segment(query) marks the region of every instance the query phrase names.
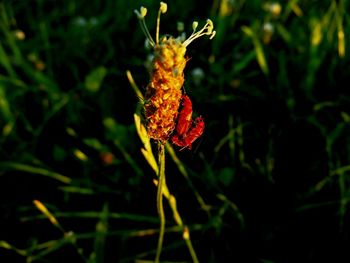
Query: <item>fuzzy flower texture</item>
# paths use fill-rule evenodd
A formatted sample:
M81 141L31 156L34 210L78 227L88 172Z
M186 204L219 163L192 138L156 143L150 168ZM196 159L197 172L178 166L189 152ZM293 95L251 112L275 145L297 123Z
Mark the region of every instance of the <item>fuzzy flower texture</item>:
M176 145L185 148L191 148L191 144L203 133L204 127L204 122L201 116L192 121L192 104L189 97L185 93L183 89L184 79L184 70L187 60L185 56L187 46L195 39L207 34L212 39L216 33L213 29L213 23L209 18L202 29L197 31L198 22L193 22L193 31L189 38L183 41L179 38L169 37L165 37L159 38L160 14L167 12L167 4L161 1L157 19L156 37L154 41L148 30L145 21L145 17L147 13L147 9L143 7L135 11L140 23L141 27L154 51L153 67L150 82L146 90L144 106L147 130L149 137L154 139L163 143L170 139Z

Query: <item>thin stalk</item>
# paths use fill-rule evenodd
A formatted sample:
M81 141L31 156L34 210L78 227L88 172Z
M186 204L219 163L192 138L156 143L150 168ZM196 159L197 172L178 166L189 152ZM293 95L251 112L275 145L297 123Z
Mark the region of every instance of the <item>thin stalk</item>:
M159 9L157 20L156 33L156 45L160 44L159 43L159 36L160 24L160 20L161 10Z
M158 243L155 261L155 263L159 263L160 255L162 250L163 240L165 229L165 217L163 205L163 191L166 184L165 179L165 153L164 144L160 142L158 144L158 178L157 199L157 208L159 216L160 222L160 227Z
M183 238L185 241L191 255L192 259L194 263L199 263L199 261L197 257L191 241L189 233L189 230L187 226L185 226L183 232Z

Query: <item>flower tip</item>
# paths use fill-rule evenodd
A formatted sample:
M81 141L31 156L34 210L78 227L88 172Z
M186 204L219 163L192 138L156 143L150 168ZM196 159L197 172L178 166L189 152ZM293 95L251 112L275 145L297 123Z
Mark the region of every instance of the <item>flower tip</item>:
M144 11L143 13L138 10L134 10L134 12L136 15L138 19L142 20L145 16L147 12L145 13Z
M147 8L146 8L142 6L141 7L140 9L142 18L144 18L146 16L147 12Z
M209 28L213 28L214 27L213 23L211 19L207 19L207 21L206 21L208 24Z
M196 21L194 21L192 25L193 31L195 31L198 26L198 22Z
M135 9L134 12L137 16L139 18L137 19L142 19L146 16L147 12L147 8L146 8L142 6L140 7L140 11Z
M162 14L163 12L163 14L167 12L167 4L163 2L160 2L160 10Z

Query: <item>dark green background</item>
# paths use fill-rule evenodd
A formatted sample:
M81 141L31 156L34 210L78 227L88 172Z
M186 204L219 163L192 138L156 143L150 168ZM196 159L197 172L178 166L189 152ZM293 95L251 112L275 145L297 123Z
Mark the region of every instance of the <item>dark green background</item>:
M201 26L208 17L213 20L217 35L212 41L205 37L193 42L188 48L187 55L190 59L185 71L185 88L192 100L195 115L202 115L206 123L205 133L194 145L194 149L176 152L189 174L191 184L184 178L171 158L167 156L166 173L168 187L177 198L179 212L191 231L192 242L201 262L349 262L349 240L350 100L349 1L308 1L298 0L280 1L281 12L276 14L270 11L272 2L249 0L226 1L222 0L206 1L168 1L168 11L161 19L161 34L178 35L177 22L183 22L188 36L193 21L198 20ZM151 51L144 47L144 38L133 10L143 5L148 8L147 23L153 36L159 2L115 0L93 1L16 0L0 2L0 262L73 262L135 262L135 258L153 260L158 234L140 237L134 234L146 229L157 230L156 189L151 181L156 177L139 151L142 145L134 127L133 114L141 106L125 75L128 69L143 92L150 78L145 63ZM166 233L162 259L174 262L190 262L190 256L179 232ZM40 200L58 220L64 232L51 224L33 204L33 200ZM210 208L208 214L200 206L194 194L195 188ZM199 84L192 72L199 67L205 73ZM345 34L344 54L340 53L339 31ZM174 225L170 210L165 202L168 228ZM264 28L269 23L273 29L270 41ZM103 158L107 154L113 157L110 163ZM21 41L19 30L26 35ZM79 157L79 152L84 152L85 158ZM227 1L227 13L223 8Z

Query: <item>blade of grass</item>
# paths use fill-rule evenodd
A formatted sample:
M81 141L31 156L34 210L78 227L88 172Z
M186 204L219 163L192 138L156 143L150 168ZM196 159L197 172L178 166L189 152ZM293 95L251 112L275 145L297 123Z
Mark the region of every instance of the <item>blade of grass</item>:
M106 237L108 232L108 226L109 212L108 203L105 203L102 210L100 214L100 218L96 225L96 232L97 234L94 241L94 245L93 252L90 257L91 263L101 263L105 262L104 252L105 250Z
M10 60L5 51L0 41L0 65L5 68L5 69L10 77L13 78L17 78L17 76L10 62Z
M132 221L137 222L153 223L155 224L159 223L159 219L156 217L135 214L123 213L108 213L108 218L111 219L120 219ZM83 218L90 219L97 218L95 219L101 218L101 212L93 211L85 211L83 212L55 212L55 217L58 218ZM47 218L43 215L36 215L38 216L22 217L21 220L22 222L40 219L44 219Z
M27 256L27 251L24 249L19 249L10 244L6 241L2 240L0 240L0 248L5 248L3 249L11 250L18 254L19 255L23 256Z
M56 227L63 232L64 232L62 227L60 225L55 217L47 208L43 203L38 200L34 200L33 202L34 204L41 213Z
M70 184L72 179L68 177L58 173L50 171L44 168L36 167L29 165L24 164L15 162L0 162L0 168L8 170L12 170L26 172L28 173L42 175L56 180L66 184Z
M255 49L255 53L257 61L261 69L265 75L268 75L269 71L265 56L264 50L260 40L255 31L251 28L247 26L242 26L241 28L244 33L251 38Z

